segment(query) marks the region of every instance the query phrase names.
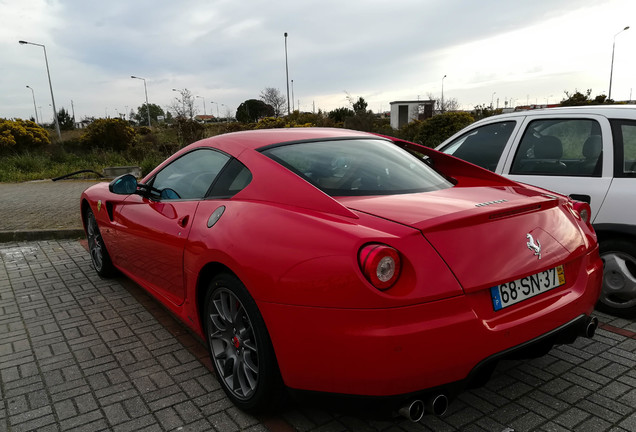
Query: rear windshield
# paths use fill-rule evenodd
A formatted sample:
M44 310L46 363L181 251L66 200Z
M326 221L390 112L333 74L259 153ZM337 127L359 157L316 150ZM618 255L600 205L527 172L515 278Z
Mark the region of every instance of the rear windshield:
M391 143L385 140L373 139L349 139L347 140L324 141L295 143L268 148L262 152L264 154L297 174L327 194L333 196L384 195L434 191L450 187L453 185L421 160Z

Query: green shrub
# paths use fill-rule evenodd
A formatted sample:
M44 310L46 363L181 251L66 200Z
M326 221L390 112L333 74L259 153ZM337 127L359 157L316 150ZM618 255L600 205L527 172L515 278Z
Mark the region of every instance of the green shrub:
M145 157L139 164L142 173L142 177L144 177L148 174L164 160L165 158L157 154L152 154Z
M399 130L395 131L394 136L408 141L415 142L416 140L416 136L418 135L423 122L419 120L414 120L402 126Z
M49 136L46 130L32 121L19 119L12 120L0 119L0 154L22 153L42 150L51 144Z
M335 125L335 121L327 116L321 111L319 109L318 113L300 112L297 110L284 118L289 122L297 125L306 125L310 124L316 127L332 127Z
M396 131L391 127L389 118L383 118L379 119L376 119L374 123L372 132L384 135L391 136L395 136Z
M116 118L110 119L97 119L88 126L81 138L81 142L88 148L105 150L124 151L130 148L134 141L136 133L134 129L124 120Z
M193 120L180 117L176 119L175 125L174 125L178 132L178 136L182 146L185 146L204 138L204 133L205 129L204 125Z
M447 112L432 117L422 122L421 123L417 134L414 141L423 145L434 148L452 135L475 121L471 114L464 112Z
M228 133L249 130L253 129L254 124L248 124L237 122L230 122L228 123L222 123L223 127L221 130L221 133Z
M344 127L348 129L369 132L373 130L375 119L375 117L372 113L363 111L358 111L355 115L346 117L344 121Z

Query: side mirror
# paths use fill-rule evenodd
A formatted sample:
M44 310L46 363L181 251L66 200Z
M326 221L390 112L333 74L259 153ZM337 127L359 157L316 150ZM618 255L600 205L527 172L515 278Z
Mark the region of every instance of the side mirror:
M131 174L125 174L116 178L110 182L109 187L109 191L112 193L122 195L127 195L134 194L137 190L138 184L136 178Z

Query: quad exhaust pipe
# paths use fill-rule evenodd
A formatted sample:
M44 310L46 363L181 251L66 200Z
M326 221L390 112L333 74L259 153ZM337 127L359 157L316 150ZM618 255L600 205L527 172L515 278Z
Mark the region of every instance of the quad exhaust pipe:
M443 394L436 394L425 400L415 399L409 401L398 410L399 414L413 422L419 422L425 414L430 414L440 416L446 413L449 403L447 396ZM576 334L584 336L591 339L594 335L598 326L598 319L591 316L583 326L579 326L577 330L568 334L570 338L576 338Z
M431 397L424 401L418 399L412 400L400 408L398 412L399 414L413 422L419 422L425 414L432 414L438 416L444 415L448 407L448 398L443 394L439 394Z

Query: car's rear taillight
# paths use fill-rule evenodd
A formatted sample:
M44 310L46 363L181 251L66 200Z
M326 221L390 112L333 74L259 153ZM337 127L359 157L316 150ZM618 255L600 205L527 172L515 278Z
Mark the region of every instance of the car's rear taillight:
M359 264L362 272L370 283L376 288L380 290L384 290L388 289L395 284L400 275L401 267L401 262L399 254L397 250L389 246L381 244L367 244L360 249L359 256Z
M578 201L573 201L573 207L575 211L586 224L591 227L591 209L590 205L584 202Z

